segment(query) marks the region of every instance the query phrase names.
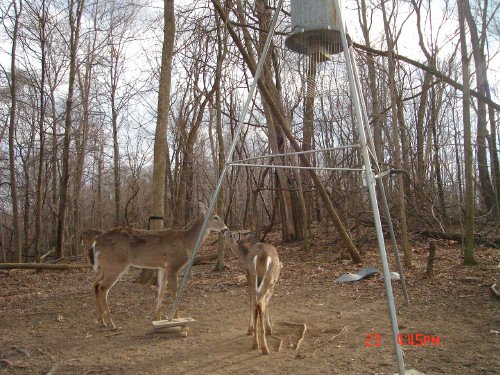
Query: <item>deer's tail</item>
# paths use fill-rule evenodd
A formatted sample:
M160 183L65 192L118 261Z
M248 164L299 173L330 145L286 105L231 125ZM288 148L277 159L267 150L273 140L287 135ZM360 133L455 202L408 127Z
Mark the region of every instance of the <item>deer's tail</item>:
M258 306L263 293L263 291L266 290L265 285L271 283L269 272L268 272L272 262L270 257L266 255L265 262L265 270L260 276L257 272L257 264L258 256L256 255L253 260L254 271L256 276L255 280L256 302Z
M93 242L91 246L88 250L88 255L91 262L93 266L94 271L97 272L99 266L98 259L97 255L98 257L99 252L96 252L96 241L93 241Z

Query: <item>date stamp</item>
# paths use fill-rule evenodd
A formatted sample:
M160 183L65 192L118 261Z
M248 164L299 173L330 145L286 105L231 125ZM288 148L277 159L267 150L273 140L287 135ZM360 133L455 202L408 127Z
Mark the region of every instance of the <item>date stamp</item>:
M441 347L441 336L437 336L424 334L420 333L409 333L407 334L399 334L397 341L400 346L406 346L429 347ZM365 339L365 347L372 347L374 348L382 346L382 335L378 333L367 333Z

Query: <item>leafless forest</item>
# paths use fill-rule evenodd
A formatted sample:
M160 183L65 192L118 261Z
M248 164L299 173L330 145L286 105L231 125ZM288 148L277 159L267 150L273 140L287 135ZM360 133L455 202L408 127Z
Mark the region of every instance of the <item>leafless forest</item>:
M215 1L171 2L23 0L2 2L0 155L1 261L38 262L46 255L60 257L81 254L80 233L86 228L182 226L192 217L197 200L207 201L213 190L251 78L250 66L258 61L275 1ZM499 145L498 63L500 18L497 1L433 1L385 1L346 1L348 21L379 159L405 173L384 180L394 221L405 253L405 264L411 265L411 236L419 234L456 240L469 249L465 257L473 264L473 247L478 244L498 245ZM289 30L289 8L284 6L263 79L273 101L267 103L260 90L253 103L236 151L235 159L293 150L286 135L287 129L303 150L324 148L358 142L342 54L313 66L304 58L285 49L284 38ZM229 227L251 228L263 234L280 227L283 241L307 241L312 223L331 220L325 199L329 200L348 236L355 236L356 228L374 225L359 173L318 171L317 176L328 197L318 194L318 184L307 174L289 170L242 168L231 170L224 184L218 208ZM313 166L354 167L361 165L357 152L346 150L321 154L310 159ZM277 107L287 123L281 124L272 107ZM282 158L281 164L299 163L291 158Z

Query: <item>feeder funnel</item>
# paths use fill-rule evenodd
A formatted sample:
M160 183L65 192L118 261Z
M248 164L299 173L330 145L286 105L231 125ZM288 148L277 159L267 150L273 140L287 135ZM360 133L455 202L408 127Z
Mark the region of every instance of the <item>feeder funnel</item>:
M291 0L291 33L286 39L285 44L291 50L304 55L318 55L320 61L324 61L329 59L330 55L339 53L343 50L340 37L340 32L337 20L337 16L333 0Z

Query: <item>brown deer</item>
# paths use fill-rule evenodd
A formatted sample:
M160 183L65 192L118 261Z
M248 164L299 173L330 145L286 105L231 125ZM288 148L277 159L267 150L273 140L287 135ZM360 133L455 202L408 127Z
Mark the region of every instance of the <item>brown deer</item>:
M262 354L269 354L269 350L267 345L266 334L272 334L272 329L268 305L281 270L282 266L280 262L276 248L270 244L257 242L254 234L250 232L232 232L228 231L224 233L225 238L229 240L232 250L238 257L245 268L247 279L247 283L250 300L250 314L249 325L247 335L253 335L254 339L253 349L259 349L259 325L262 341Z
M156 309L156 319L161 319L161 307L167 283L174 299L176 298L178 277L179 270L188 262L204 221L207 208L200 202L201 213L196 219L182 229L146 230L127 228L117 228L97 236L89 252L94 269L98 273L94 286L99 324L103 326L110 324L112 328L117 329L111 317L107 298L109 291L122 275L126 273L130 266L158 270L158 293ZM209 221L203 236L203 241L210 232L224 232L229 230L219 216L213 214ZM180 317L177 310L174 317Z

